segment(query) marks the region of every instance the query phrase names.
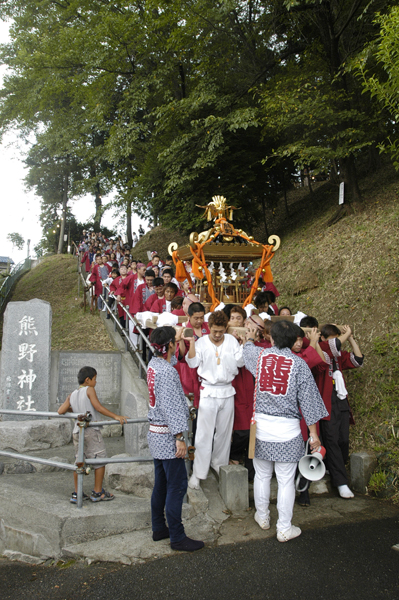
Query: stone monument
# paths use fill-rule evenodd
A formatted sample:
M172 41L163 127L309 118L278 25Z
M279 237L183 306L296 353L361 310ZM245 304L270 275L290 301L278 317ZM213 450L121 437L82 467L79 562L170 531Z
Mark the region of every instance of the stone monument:
M96 392L101 403L113 412L118 412L120 405L121 375L121 356L119 352L111 352L107 351L99 352L72 352L64 351L59 353L59 363L57 401L59 404L63 403L68 395L78 387L77 375L80 369L85 366L90 366L96 369L97 373L97 379Z
M44 300L35 299L25 302L9 302L4 315L4 321L0 375L1 379L0 404L1 408L21 411L21 415L2 415L2 420L24 420L28 418L24 413L49 410L50 371L51 361L51 331L52 313L50 304Z

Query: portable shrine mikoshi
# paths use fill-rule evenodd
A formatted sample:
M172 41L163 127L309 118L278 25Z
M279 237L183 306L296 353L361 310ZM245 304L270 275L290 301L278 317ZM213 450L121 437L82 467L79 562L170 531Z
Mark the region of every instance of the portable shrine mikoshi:
M221 302L244 305L250 304L256 291L260 290L263 283L273 283L273 277L270 262L280 245L280 237L273 235L268 238L268 245L262 244L246 234L242 229L235 229L232 223L233 213L236 207L227 205L226 197L221 196L214 196L208 205L198 207L205 209L204 217L209 221L215 221L212 227L200 233L192 232L189 239L189 244L179 248L178 244L173 242L169 245L168 250L173 259L176 269L176 277L179 282L191 278L181 261L191 261L192 267L192 274L196 279L196 292L199 296L201 302L207 306L212 312ZM251 262L260 259L260 264L256 271L254 281L249 289L247 282L247 276L243 263Z

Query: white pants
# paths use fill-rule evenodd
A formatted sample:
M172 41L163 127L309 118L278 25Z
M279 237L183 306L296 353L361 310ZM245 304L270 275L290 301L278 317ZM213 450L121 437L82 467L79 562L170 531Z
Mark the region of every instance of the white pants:
M134 332L134 328L135 326L132 320L129 319L129 337L133 344L137 347L138 347L139 337L139 335L135 333Z
M234 417L234 396L223 398L208 397L200 397L198 413L198 421L195 438L195 457L193 471L194 475L199 479L206 479L210 465L218 474L220 466L224 466L229 464L229 459L231 439Z
M297 462L276 462L254 458L253 462L255 470L254 489L254 498L256 510L262 520L269 517L270 487L273 470L273 463L278 484L277 505L278 514L277 527L277 531L286 531L291 527L291 523L295 498L295 477Z

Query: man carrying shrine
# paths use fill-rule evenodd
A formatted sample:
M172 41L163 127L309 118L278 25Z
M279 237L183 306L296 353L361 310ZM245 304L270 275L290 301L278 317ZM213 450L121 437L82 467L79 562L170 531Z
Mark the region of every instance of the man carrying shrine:
M305 449L300 427L301 412L310 431L310 448L312 452L317 451L320 445L316 425L319 420L328 415L310 369L303 360L290 351L297 339L297 328L292 322L280 321L272 325L270 333L273 346L265 349L254 345L256 328L248 324L247 339L243 349L245 365L255 378L254 408L251 424L256 424L255 456L253 460L255 469L254 496L256 511L254 518L261 528L266 530L270 528L270 485L274 467L278 484L277 509L278 509L277 536L278 541L285 542L299 536L301 532L300 528L291 524L295 499L295 476L297 464L304 454Z

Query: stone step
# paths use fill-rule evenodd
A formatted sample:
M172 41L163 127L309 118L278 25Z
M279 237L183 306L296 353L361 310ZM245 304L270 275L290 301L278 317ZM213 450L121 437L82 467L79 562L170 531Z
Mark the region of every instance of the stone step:
M143 562L149 559L155 559L177 553L172 550L168 539L156 542L152 541L152 532L150 527L132 532L111 536L104 539L78 544L64 546L63 551L63 557L84 558L89 563L100 561L114 562L129 565ZM192 510L188 504L183 504L183 520L186 534L193 539L203 540L207 544L214 544L219 535L218 527L214 520L206 514L198 515L192 518Z
M33 556L61 556L63 547L150 527L150 500L115 493L116 498L111 502L97 502L85 501L82 509L68 502L73 488L71 478L62 473L44 473L39 476L34 474L2 476L0 491L0 514L2 518L0 530L0 552L6 550L20 551ZM85 479L84 486L86 493L90 493L94 482Z

